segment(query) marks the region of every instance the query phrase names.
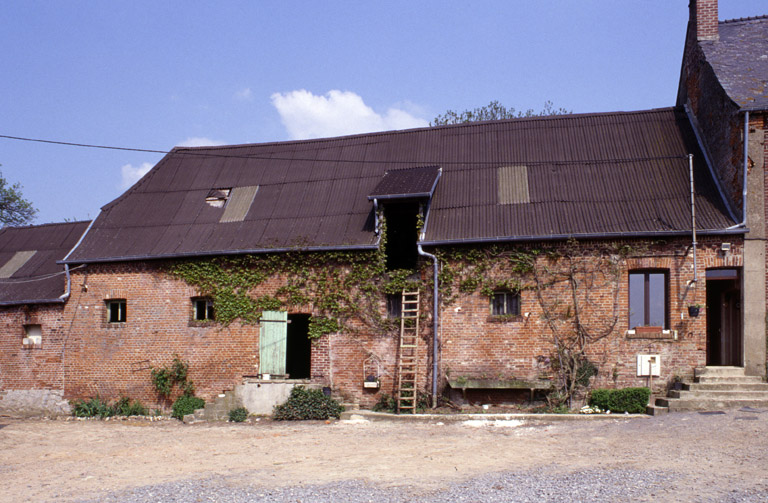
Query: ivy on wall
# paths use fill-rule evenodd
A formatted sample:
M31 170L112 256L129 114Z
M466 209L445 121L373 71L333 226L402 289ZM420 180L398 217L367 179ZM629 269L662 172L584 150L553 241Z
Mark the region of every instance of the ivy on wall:
M387 271L384 245L379 250L367 251L290 252L188 260L170 264L167 270L170 274L197 288L201 294L212 298L218 323L226 327L236 320L249 324L258 322L262 311L303 308L312 310L309 328L309 337L315 339L327 334L343 330L355 331L349 320L355 319L380 332L392 332L397 326L396 321L382 316L383 294L399 294L405 287L419 289L421 283L409 279L416 272L412 270ZM281 284L272 295L260 294L259 287L271 278L279 278Z

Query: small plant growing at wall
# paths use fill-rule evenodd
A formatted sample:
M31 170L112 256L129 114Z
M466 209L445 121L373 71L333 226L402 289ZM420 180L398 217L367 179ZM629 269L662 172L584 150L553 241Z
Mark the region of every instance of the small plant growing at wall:
M205 401L201 398L189 395L182 395L173 403L172 410L172 417L182 420L185 415L191 414L196 410L205 407Z
M170 397L177 385L184 395L189 396L194 395L194 384L187 379L189 364L177 356L179 355L175 355L170 366L157 368L153 368L151 372L151 378L153 386L159 395L166 399Z
M149 414L148 409L138 400L132 400L126 397L121 398L112 404L98 397L96 397L86 400L78 400L72 403L72 414L76 417L98 417L102 419L115 416L122 416L126 417L133 416L144 416Z
M282 404L274 407L273 416L274 420L303 420L339 418L344 409L336 400L324 394L322 390L312 389L308 389L303 386L295 386L292 390L288 400Z
M248 410L244 407L239 407L229 411L229 421L234 422L243 422L247 419L248 415Z

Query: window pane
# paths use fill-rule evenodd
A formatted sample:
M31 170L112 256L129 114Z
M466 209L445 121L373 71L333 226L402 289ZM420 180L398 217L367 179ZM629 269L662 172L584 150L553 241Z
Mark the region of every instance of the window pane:
M506 314L511 315L518 315L520 311L519 306L519 294L509 293L505 295L507 300L506 305Z
M633 328L637 326L644 326L644 281L645 275L642 273L634 273L629 275L629 328Z
M505 311L505 297L504 293L495 293L493 297L492 304L492 315L502 315L506 314Z
M665 287L665 275L662 273L649 273L649 289L650 305L648 306L649 312L649 326L660 326L665 327L666 296Z

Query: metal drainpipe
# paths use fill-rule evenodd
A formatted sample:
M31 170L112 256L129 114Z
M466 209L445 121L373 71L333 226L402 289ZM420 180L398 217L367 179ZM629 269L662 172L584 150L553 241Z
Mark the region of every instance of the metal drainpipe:
M425 252L420 244L417 247L419 255L429 258L433 261L433 349L433 366L432 389L432 407L436 408L437 402L438 345L439 315L438 290L438 260L435 255Z
M66 284L66 288L65 293L60 296L59 298L62 302L66 301L69 297L71 293L71 278L69 266L68 264L64 264L65 266Z
M695 208L694 183L693 172L693 154L688 154L689 164L690 185L691 207L692 236L693 254L693 277L692 284L696 285L697 279L697 249L696 231Z
M743 192L742 196L743 216L742 225L747 226L747 186L748 164L748 145L749 123L749 111L745 111L744 122L744 135L743 142L744 146L743 161Z

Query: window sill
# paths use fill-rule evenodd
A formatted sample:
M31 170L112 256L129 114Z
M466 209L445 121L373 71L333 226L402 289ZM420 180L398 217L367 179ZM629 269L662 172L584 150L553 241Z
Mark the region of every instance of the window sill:
M109 329L122 329L126 324L126 322L107 322L103 324L105 325L104 326Z
M208 327L212 327L216 325L216 321L214 320L190 320L188 324L189 327L198 327L203 328Z
M522 315L490 315L486 321L490 323L502 323L515 322L519 322L523 321Z
M678 334L677 330L667 330L660 327L637 327L634 329L627 330L625 335L627 339L639 339L662 340L678 340Z
M25 350L42 349L42 343L23 343L21 348Z

